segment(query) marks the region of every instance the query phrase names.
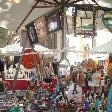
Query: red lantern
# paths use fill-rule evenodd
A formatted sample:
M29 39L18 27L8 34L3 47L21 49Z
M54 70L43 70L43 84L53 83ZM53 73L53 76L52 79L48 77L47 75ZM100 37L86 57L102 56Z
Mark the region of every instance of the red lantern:
M31 69L35 67L35 65L40 64L40 59L39 55L35 53L36 54L32 53L32 49L27 49L24 51L24 55L22 57L22 62L21 62L23 66L27 69Z

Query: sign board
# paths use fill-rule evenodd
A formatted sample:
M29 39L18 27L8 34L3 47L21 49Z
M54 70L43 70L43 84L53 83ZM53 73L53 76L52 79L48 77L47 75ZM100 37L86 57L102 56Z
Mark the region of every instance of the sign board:
M7 44L8 31L7 29L0 27L0 48L6 46Z
M28 35L30 42L31 45L38 43L38 39L36 30L35 25L35 24L36 23L32 22L30 23L25 26L27 30Z
M30 45L29 38L27 32L27 30L26 29L22 29L21 32L20 45L22 48L23 46L27 48L28 47L29 49Z

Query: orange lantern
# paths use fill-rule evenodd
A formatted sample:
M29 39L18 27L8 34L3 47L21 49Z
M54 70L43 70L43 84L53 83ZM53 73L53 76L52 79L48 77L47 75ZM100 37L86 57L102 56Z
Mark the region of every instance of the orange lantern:
M27 69L31 69L35 67L35 65L40 64L40 59L39 55L33 52L32 53L32 49L27 49L24 51L24 55L22 57L22 65Z

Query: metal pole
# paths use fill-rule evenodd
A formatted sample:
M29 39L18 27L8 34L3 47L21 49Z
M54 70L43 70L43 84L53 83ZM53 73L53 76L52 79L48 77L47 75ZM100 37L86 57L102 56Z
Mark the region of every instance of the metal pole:
M93 32L92 43L92 47L95 47L96 39L95 41L96 31L96 10L97 9L93 8Z
M73 10L72 21L73 21L73 25L74 33L74 37L76 37L76 27L77 15L77 9L76 6Z
M16 69L16 73L15 74L13 83L12 88L13 86L13 92L15 93L16 82L18 77L19 72L22 59L22 56L20 56L20 59L18 65ZM22 54L23 54L25 49L25 45L24 45L22 50Z
M66 32L67 28L66 21L66 7L63 6L62 13L62 50L65 46L66 48ZM66 53L64 52L62 52L62 59L65 58L66 58Z
M43 77L39 76L39 72L37 64L35 64L35 60L36 62L34 55L33 56L33 63L36 70L36 72L38 75L38 80L42 78ZM31 45L31 48L34 53L36 53L34 49L34 47L35 46Z

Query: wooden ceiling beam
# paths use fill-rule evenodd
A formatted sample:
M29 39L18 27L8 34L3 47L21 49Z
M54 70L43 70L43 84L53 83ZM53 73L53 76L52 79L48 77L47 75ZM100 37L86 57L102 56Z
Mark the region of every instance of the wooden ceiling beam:
M61 3L59 1L55 0L53 0L55 3L59 5Z
M70 0L66 0L65 4L70 2Z
M57 6L57 4L55 3L44 0L40 2L42 3L49 4L49 5L53 5Z
M79 2L84 0L77 0L69 3L72 4Z
M92 2L93 2L97 5L99 5L96 0L92 0Z
M37 0L36 2L32 7L25 17L17 28L16 30L16 34L20 28L29 16L34 9L35 5L36 7L37 5L41 0Z
M50 6L52 5L48 6L46 5L44 6L36 6L33 8L52 8L56 6Z
M112 8L103 7L94 5L95 4L74 4L76 3L72 4L74 3L70 3L65 5L68 7L72 6L70 7L76 7L78 9L76 10L89 11L93 11L93 7L94 8L97 10L110 11L112 11Z
M66 0L61 0L61 4L64 5L65 1Z

